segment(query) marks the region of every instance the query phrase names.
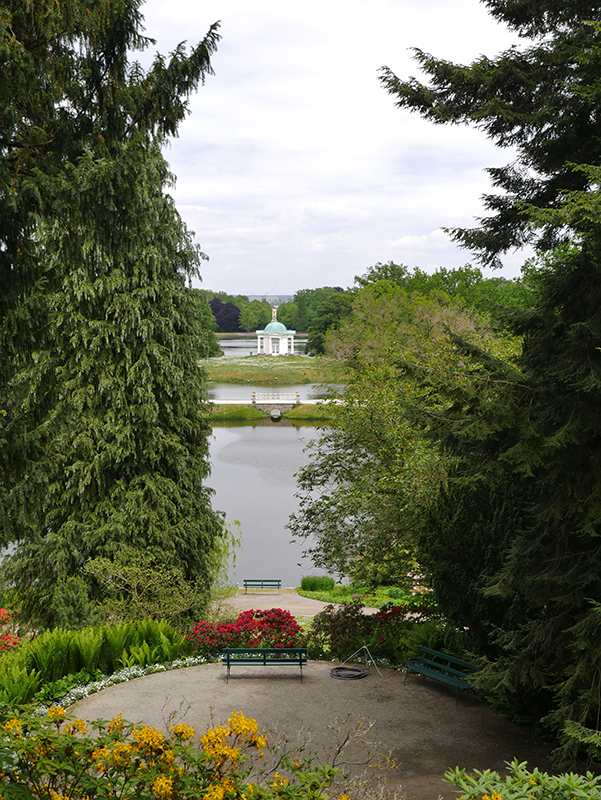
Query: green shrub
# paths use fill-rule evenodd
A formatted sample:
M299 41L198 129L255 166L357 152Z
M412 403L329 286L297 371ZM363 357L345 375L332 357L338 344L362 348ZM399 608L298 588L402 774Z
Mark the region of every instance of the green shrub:
M301 589L305 591L328 591L334 588L334 579L326 576L304 576L301 580Z
M15 652L9 657L4 657L0 663L0 704L8 706L22 705L30 702L36 691L40 688L41 682L39 674L34 670L28 670L18 659L20 652Z
M437 649L444 647L460 655L464 652L460 635L442 621L417 616L410 608L389 603L373 614L363 614L361 601L356 600L339 607L330 605L315 616L306 636L310 658L344 660L364 645L368 647L373 657L396 665L404 663L408 657L419 654L420 644Z
M329 605L314 617L313 623L308 635L307 645L309 652L309 657L314 659L329 658L343 660L367 643L369 635L368 626L368 617L362 613L362 605L360 601L353 601L339 608Z
M475 769L473 774L467 774L466 770L457 768L448 771L445 775L445 780L453 785L465 800L479 800L485 797L495 800L568 800L577 798L595 800L601 796L601 776L590 773L585 775L573 774L549 775L536 769L529 771L526 762L520 763L516 759L509 765L509 776L503 777L491 770L480 771Z
M85 569L88 576L103 586L105 597L102 609L108 618L125 622L142 621L150 618L154 620L166 620L172 625L181 627L182 633L203 611L209 596L208 589L197 582L188 581L180 568L165 563L163 555L154 551L142 552L130 547L122 547L112 560L100 557L87 561Z
M210 728L205 735L197 737L194 728L184 723L172 725L166 734L149 726L137 726L123 720L120 715L107 722L68 718L61 706L52 706L43 719L32 715L8 718L4 723L0 743L0 764L10 775L9 779L1 770L3 796L13 798L68 798L72 800L85 800L91 798L135 798L139 800L186 800L253 797L265 800L319 800L328 796L328 789L340 771L330 764L319 765L300 752L294 759L285 753L278 756L278 772L262 770L262 756L267 743L255 720L237 712L232 713L226 724Z

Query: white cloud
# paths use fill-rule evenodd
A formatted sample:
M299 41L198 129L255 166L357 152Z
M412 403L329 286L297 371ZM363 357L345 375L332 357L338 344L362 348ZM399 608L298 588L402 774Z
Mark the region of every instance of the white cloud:
M331 0L307 0L302 4L257 0L251 4L237 0L171 0L148 0L143 8L148 35L157 38L156 49L167 54L184 38L192 45L203 37L211 23L221 19L222 40L213 61L215 73L190 101L190 115L166 154L178 181L174 195L182 215L211 259L203 268L204 286L236 293L260 293L277 283L282 293L323 285L351 285L354 276L375 262L396 259L419 267L457 266L469 260L469 254L458 250L440 230L440 226L472 225L474 216L482 213L480 195L490 188L484 168L508 162L512 155L498 151L476 130L436 127L398 108L378 83L378 68L387 63L401 78L417 73L409 48L416 45L435 55L467 63L482 52L492 55L512 43L508 33L494 23L477 0Z

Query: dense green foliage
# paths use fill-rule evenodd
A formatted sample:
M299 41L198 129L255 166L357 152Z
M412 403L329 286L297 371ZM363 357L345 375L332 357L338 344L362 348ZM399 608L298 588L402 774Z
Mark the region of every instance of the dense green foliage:
M85 563L96 555L112 559L124 545L151 551L182 571L184 577L209 587L213 553L224 532L221 522L211 509L207 487L209 417L204 374L196 364L205 347L200 318L186 282L197 273L201 256L166 190L172 181L160 148L166 136L174 134L186 111L186 98L211 70L210 59L219 38L215 27L189 55L180 46L168 61L158 55L147 72L128 60L128 53L145 47L138 0L95 0L89 3L10 0L0 12L0 68L3 74L0 176L0 348L4 381L2 403L9 413L0 432L2 540L20 543L5 567L5 576L21 594L25 614L46 623L56 580L82 574ZM91 582L94 596L103 596L104 586Z
M484 199L494 216L482 220L479 229L454 231L455 238L479 253L485 263L495 264L507 249L532 241L544 256L532 274L536 303L512 317L511 330L523 337L523 351L515 363L503 363L459 335L454 346L472 359L474 380L455 386L417 363L412 370L421 396L413 418L423 425L455 463L419 543L420 558L432 575L441 605L456 624L468 624L474 641L492 660L478 676L482 688L514 708L542 719L562 739L558 757L571 762L585 750L598 759L595 738L601 716L599 662L601 583L599 578L601 422L601 259L600 147L598 113L601 8L595 4L488 0L490 11L532 43L492 59L482 57L466 68L418 52L417 59L431 80L430 86L400 81L386 69L383 82L402 104L437 122L473 121L500 145L516 147L518 158L510 167L490 170L494 185L506 193ZM436 418L424 399L436 394L446 401ZM569 734L575 722L585 726L578 737ZM495 385L503 391L485 392L482 387Z
M369 268L364 275L354 277L356 287L363 289L382 280L392 281L408 293L417 292L422 295L442 292L450 297L463 300L468 307L489 315L493 324L498 327L504 327L512 309L519 309L523 310L532 306L535 296L536 268L529 262L522 269L520 278L510 280L502 277L484 277L480 268L469 265L454 269L439 267L432 273L427 273L416 267L411 271L403 265L389 262L385 264L379 263Z
M299 512L291 517L289 527L296 538L313 540L308 552L316 566L353 579L393 585L402 583L415 566L415 544L427 520L427 510L436 499L437 491L446 474L448 459L427 444L407 412L419 399L411 373L416 363L440 375L445 384L461 386L470 362L455 347L449 329L502 355L512 353L513 340L494 336L486 320L445 295L409 295L394 282L385 279L368 285L355 296L350 317L326 337L328 353L353 368L341 402L330 405L331 423L314 444L310 444L311 461L299 471ZM430 398L432 413L439 413L443 403L435 396Z
M172 661L190 651L183 636L175 631L165 621L144 620L133 623L124 623L85 628L75 631L69 631L59 628L46 632L23 644L20 649L4 655L0 663L0 702L11 705L31 702L36 694L44 691L44 687L60 681L67 676L79 673L83 670L92 676L99 672L107 676L126 666L151 664L160 661ZM37 699L50 700L48 690ZM61 692L61 685L51 691Z
M338 329L343 320L351 314L352 304L352 295L342 292L332 293L332 294L319 302L308 330L308 338L306 348L306 352L313 355L325 353L326 332Z
M303 289L296 292L291 302L281 304L278 309L278 320L291 329L301 332L308 332L317 317L319 305L332 296L344 292L341 287L326 287L314 289Z

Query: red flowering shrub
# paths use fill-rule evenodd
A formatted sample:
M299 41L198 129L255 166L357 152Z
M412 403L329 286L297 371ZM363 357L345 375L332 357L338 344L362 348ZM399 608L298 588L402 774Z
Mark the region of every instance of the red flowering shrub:
M309 637L310 658L331 658L343 660L367 643L369 635L369 619L362 611L362 601L355 600L338 608L330 604L314 617L313 623Z
M317 659L324 658L344 661L364 645L368 647L373 657L394 664L403 663L407 656L407 636L425 617L425 611L421 608L419 614L406 606L397 606L391 603L383 606L377 614L363 614L361 601L354 601L337 608L331 604L314 617L312 628L308 634L309 657Z
M215 623L201 621L194 626L191 633L185 638L192 642L197 651L210 655L219 654L225 647L292 647L303 646L303 629L289 612L281 609L271 609L267 610L250 610L241 613L235 621Z
M19 646L19 638L16 633L8 631L3 631L0 635L0 652L4 652ZM13 618L13 617L16 612L11 612L4 608L0 608L0 629L9 624Z

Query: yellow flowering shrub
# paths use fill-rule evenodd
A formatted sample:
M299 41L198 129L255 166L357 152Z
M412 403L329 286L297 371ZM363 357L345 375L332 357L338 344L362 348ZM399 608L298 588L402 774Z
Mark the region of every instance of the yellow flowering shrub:
M61 706L51 706L45 719L27 715L7 719L0 728L0 800L35 797L51 800L89 800L93 798L121 797L139 800L274 800L324 800L337 771L327 765L317 767L309 761L282 759L280 768L287 769L288 775L276 773L262 782L249 780L254 759L260 759L267 744L255 720L234 711L225 724L212 727L195 740L196 733L193 727L183 724L172 725L167 736L152 726L137 726L123 720L121 715L111 720L88 723L81 719L69 718ZM351 800L345 794L341 800Z

